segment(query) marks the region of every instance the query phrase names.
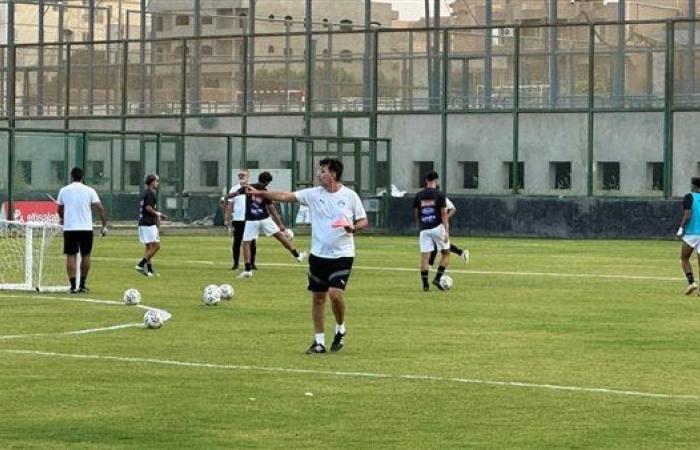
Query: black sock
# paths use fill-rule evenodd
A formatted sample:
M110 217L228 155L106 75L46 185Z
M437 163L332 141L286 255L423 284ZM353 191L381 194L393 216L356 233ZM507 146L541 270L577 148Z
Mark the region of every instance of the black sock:
M152 264L151 263L147 263L147 268L148 272L153 272Z
M686 277L688 281L688 284L690 284L694 283L694 277L692 272L688 272L690 273L686 273Z
M463 250L458 247L454 245L451 245L450 247L450 251L455 254L460 255L463 253Z
M445 267L443 266L439 266L435 277L435 281L439 281L445 271Z
M71 277L70 279L69 277L70 285L72 290L75 290L76 286L76 279L75 277Z
M249 272L252 271L252 263L245 263L245 271Z
M80 288L85 288L86 284L87 277L81 277L80 282Z
M425 271L421 271L421 278L424 289L429 287L428 280L428 272L427 270Z
M299 256L299 254L297 250L292 248L291 253L295 258L298 258Z
M140 262L139 261L138 266L142 267L142 269L147 262L146 258L142 258Z
M431 266L434 264L437 253L437 250L433 250L430 254L428 263L430 267Z

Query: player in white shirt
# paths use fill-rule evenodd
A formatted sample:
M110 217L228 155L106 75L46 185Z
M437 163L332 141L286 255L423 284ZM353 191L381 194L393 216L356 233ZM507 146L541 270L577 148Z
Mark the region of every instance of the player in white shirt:
M450 252L456 254L463 260L465 264L469 262L470 258L470 253L468 249L462 249L458 247L451 242L450 247ZM446 208L449 219L456 213L456 208L449 198L445 197ZM437 247L431 253L429 259L429 265L433 267L437 254Z
M286 202L297 202L308 207L310 212L312 242L309 260L308 290L312 292L312 315L315 333L314 339L306 354L326 353L324 329L324 312L326 300L330 297L332 309L336 322L334 337L330 350L336 352L344 346L346 336L344 291L348 283L355 254L353 234L369 225L366 214L359 196L341 183L343 164L336 158L320 160L317 176L320 185L315 187L292 192L259 191L249 187L247 192L273 201Z
M225 213L225 223L229 223L230 217L233 238L232 245L232 270L239 270L240 257L246 220L246 195L235 195L241 188L249 183L249 171L246 169L240 169L237 175L239 182L231 188L227 196L228 201ZM251 263L254 271L258 269L255 264L256 256L256 239L253 239L250 244L251 258Z
M72 183L60 189L57 198L58 210L60 222L63 226L64 244L64 254L66 254L66 270L71 284L70 293L84 293L88 291L86 283L91 261L90 257L93 245L93 230L92 207L96 209L100 215L102 222L102 236L106 235L107 229L107 223L105 211L95 190L83 184L83 170L75 166L71 171ZM81 256L81 262L80 266L81 276L79 285L76 289L76 256L79 252Z

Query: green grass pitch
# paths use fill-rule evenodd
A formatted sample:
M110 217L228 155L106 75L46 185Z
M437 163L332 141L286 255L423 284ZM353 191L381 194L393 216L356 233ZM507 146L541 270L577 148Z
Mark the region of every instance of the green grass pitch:
M168 310L174 317L157 331L134 327L71 335L61 333L140 322L144 311L135 307L70 301L67 295L0 292L0 448L454 448L461 447L532 448L552 447L697 448L700 437L700 298L680 294L684 281L678 262L678 242L665 241L558 240L454 238L455 243L472 251L472 263L465 265L455 257L450 271L455 286L450 292L421 292L416 237L357 236L357 258L347 294L347 344L340 353L314 356L303 354L313 336L304 265L297 264L273 239L259 239L259 270L251 280L237 280L230 268L230 239L221 235L166 235L155 265L161 276L147 280L133 269L143 250L133 234L96 239L89 294L78 298L119 301L125 288L139 288L144 304ZM210 308L201 304L202 288L209 284L231 283L236 291L234 299ZM333 316L327 311L326 342L331 340ZM309 247L308 235L296 237L300 250Z

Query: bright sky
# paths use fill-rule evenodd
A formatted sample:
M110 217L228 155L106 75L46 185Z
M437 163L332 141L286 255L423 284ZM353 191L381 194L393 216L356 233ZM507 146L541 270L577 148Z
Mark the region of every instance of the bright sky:
M425 0L378 0L381 1L390 1L393 5L394 9L399 11L401 20L415 20L424 16L424 10ZM440 0L441 6L441 14L444 16L449 15L449 11L447 5L453 0ZM429 0L431 9L431 11L434 0Z

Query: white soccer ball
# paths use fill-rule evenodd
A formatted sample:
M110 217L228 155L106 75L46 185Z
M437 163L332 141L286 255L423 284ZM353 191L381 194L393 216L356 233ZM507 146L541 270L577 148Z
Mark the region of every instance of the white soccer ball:
M213 306L219 303L221 297L221 293L218 285L207 285L204 289L202 300L205 305L209 306Z
M130 289L125 290L123 294L123 300L126 305L138 305L141 301L141 294L137 289L133 288L128 288Z
M439 281L440 285L443 289L448 290L452 288L453 284L453 280L450 276L446 275L442 275Z
M284 232L284 233L287 238L287 239L292 240L294 239L294 231L293 233L292 229L286 228Z
M150 309L145 312L144 318L144 323L147 328L152 329L156 329L160 328L163 324L163 319L158 311Z
M223 284L219 286L220 298L223 300L228 300L232 298L235 293L234 288L229 284Z

